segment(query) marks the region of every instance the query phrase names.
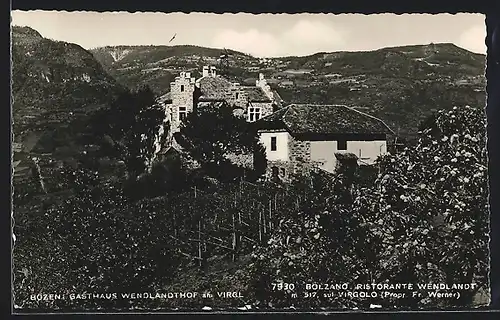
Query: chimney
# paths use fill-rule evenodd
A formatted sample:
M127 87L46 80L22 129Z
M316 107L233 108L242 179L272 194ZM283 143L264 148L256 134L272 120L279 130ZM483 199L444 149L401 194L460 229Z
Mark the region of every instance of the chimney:
M216 68L215 66L211 66L210 68L211 76L214 77L216 76Z
M209 67L207 66L203 66L203 70L202 75L204 77L208 77L209 75Z
M261 80L261 81L265 79L264 76L264 74L263 73L259 73L259 80Z
M185 75L186 78L191 78L191 76L190 72L186 72Z

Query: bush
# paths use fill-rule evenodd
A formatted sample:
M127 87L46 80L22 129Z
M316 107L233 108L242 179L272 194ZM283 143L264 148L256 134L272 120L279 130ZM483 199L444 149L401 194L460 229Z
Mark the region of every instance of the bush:
M423 124L419 142L398 154L381 157L378 162L379 174L371 184L365 177L352 177L341 171L335 176L300 177L290 189L292 196L289 205L294 211L281 221L267 245L255 252L251 271L256 281L250 284L260 305L271 307L282 307L290 304L290 292L272 291L272 283L295 283L298 297L293 300L297 307L328 306L333 309L366 308L371 302L385 307L412 308L470 307L477 290L462 291L460 299L431 299L424 294L421 298L408 295L403 299L342 299L337 296L326 298L320 292L315 296L307 296L302 287L307 283L346 283L350 284L359 283L476 283L479 289L488 290L488 195L485 138L485 116L482 110L465 107L440 112Z
M488 195L485 132L485 116L483 110L466 107L438 113L422 125L420 139L417 144L396 155L390 155L380 160L381 172L374 187L360 191L358 197L357 212L363 217L367 232L376 244L370 249L377 254L378 261L374 266L378 271L378 281L395 281L451 283L475 283L484 288L488 287L488 211L487 203ZM476 291L462 292L460 301L430 301L426 299L406 302L420 306L437 306L444 302L448 306L469 306Z
M208 175L227 182L233 181L244 176L254 181L264 174L267 164L265 150L258 140L257 133L245 119L234 115L232 107L226 103L221 103L200 108L190 113L184 121L179 134L175 135L178 141L195 160L199 162L202 168ZM239 163L231 159L236 155L251 159L245 164Z
M140 175L146 173L152 164L153 156L155 152L155 142L157 138L163 139L163 137L157 137L165 117L164 112L161 106L157 104L154 94L149 87L143 87L133 92L124 92L111 104L110 108L101 110L95 114L90 122L95 135L101 138L101 143L111 156L117 156L125 162L129 174L132 180L136 180ZM110 142L105 143L106 139Z
M16 270L27 270L26 275L18 275L14 283L16 304L28 309L60 308L64 310L70 310L90 308L121 308L130 306L130 302L125 299L109 300L92 299L71 301L67 300L46 301L38 302L29 300L29 295L36 293L59 293L63 294L139 292L149 292L162 286L172 278L178 262L178 258L165 231L166 223L164 210L143 204L134 204L127 201L119 188L100 186L98 178L95 173L81 169L76 171L70 170L66 171L70 183L74 188L74 195L59 205L53 205L45 210L34 213L22 222L16 233L20 239L14 252Z

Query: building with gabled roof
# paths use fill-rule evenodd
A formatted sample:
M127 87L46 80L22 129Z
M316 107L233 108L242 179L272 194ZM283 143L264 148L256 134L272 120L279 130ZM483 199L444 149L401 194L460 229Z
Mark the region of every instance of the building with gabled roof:
M292 174L312 166L315 166L333 173L341 162L356 159L359 165L372 165L380 155L387 153L387 136L394 133L382 120L347 106L341 105L291 104L261 119L255 123L259 136L260 142L265 146L268 163L268 176L284 180L288 180Z
M245 117L249 122L253 122L261 118L270 114L282 105L283 101L277 92L271 89L262 73L256 81L255 86L243 86L238 83L233 83L216 73L216 68L213 66L204 66L201 78L196 79L188 72L181 72L170 85L170 91L157 99L159 103L165 106L166 118L170 124L170 134L178 132L183 119L191 112L197 108L208 106L214 102L226 102L235 109L235 113Z

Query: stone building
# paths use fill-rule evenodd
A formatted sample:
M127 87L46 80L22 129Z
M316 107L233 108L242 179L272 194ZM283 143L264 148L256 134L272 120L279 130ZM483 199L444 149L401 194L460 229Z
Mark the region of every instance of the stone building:
M214 102L218 102L225 101L235 108L235 113L246 118L248 122L253 122L272 113L281 107L282 100L278 93L270 88L262 72L256 82L255 86L243 86L238 83L233 83L216 73L216 67L212 66L204 66L202 72L202 77L198 79L193 78L190 72L181 72L170 85L170 92L160 97L158 101L165 106L166 118L171 124L170 134L178 132L183 119L196 108L207 106Z
M265 146L268 163L267 177L285 181L289 180L292 174L313 167L317 167L330 172L334 172L341 161L355 161L360 165L372 165L379 155L387 154L387 136L394 133L384 122L379 119L343 105L320 105L292 104L277 111L272 114L261 119L256 123L260 141Z

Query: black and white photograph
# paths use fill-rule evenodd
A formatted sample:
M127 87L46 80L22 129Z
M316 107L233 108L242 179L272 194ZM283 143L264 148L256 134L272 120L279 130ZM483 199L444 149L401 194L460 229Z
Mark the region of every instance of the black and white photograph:
M12 178L12 313L179 312L295 312L465 310L486 308L490 304L489 259L488 155L486 147L486 31L484 14L245 14L13 10L11 14Z

